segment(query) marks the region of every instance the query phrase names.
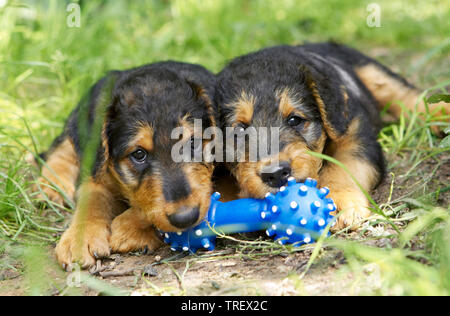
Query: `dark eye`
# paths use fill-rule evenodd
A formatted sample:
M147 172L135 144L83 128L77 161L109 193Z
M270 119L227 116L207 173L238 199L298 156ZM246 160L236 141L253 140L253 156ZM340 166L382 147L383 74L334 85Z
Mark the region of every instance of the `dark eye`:
M132 159L137 162L140 163L144 162L146 160L147 156L147 152L145 150L139 149L130 154L132 158Z
M304 119L300 118L302 117L296 116L292 116L287 120L287 124L292 127L295 127L299 125L303 122L304 122Z

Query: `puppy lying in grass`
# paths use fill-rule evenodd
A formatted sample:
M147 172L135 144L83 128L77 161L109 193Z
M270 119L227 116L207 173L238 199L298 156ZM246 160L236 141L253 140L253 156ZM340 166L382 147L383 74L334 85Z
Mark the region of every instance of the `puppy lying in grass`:
M76 200L76 210L69 228L63 235L56 248L57 259L64 269L69 269L74 262L79 262L84 268L94 265L96 259L107 256L112 252L126 252L145 249L153 249L161 244L155 228L167 231L178 231L195 224L203 218L208 209L212 187L211 178L214 167L212 163L183 162L175 163L171 156L171 147L177 141L186 142L189 149L194 150L193 120L200 119L204 128L216 125L211 102L215 81L215 76L201 66L173 62L161 62L125 71L114 71L94 85L85 101L81 102L69 117L62 133L53 143L50 149L43 156L42 176L34 189L48 196L51 201L60 204L64 202L63 195L54 188L59 187L69 199ZM93 151L94 157L84 157L90 139L99 139ZM81 166L89 159L93 159L85 177L79 186ZM183 126L182 140L171 140L172 129ZM112 77L114 82L108 91L108 83ZM99 129L94 128L96 120L100 120Z
M356 228L358 222L370 215L368 200L350 175L341 167L308 152L325 154L341 162L354 177L364 190L370 191L380 182L384 173L384 159L377 137L381 124L379 112L387 103L392 102L389 111L398 117L402 112L401 101L408 110L414 110L418 101L418 111L425 112L425 104L419 100L420 91L405 80L374 60L348 47L331 43L297 46L281 46L269 48L233 59L218 76L215 101L218 105L222 127L235 127L241 130L241 137L247 137L249 128L279 127L279 146L278 153L264 158L258 157L257 161L229 162L228 167L237 180L242 197L263 198L267 192L276 192L291 176L302 182L307 177L319 179L319 185L329 187L331 196L341 212L334 230L346 227ZM450 111L449 104L442 103L438 106L448 115Z

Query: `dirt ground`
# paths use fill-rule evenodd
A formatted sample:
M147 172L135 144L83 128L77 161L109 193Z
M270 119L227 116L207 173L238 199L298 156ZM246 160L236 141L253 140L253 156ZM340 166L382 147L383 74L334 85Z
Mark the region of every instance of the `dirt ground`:
M99 295L108 293L108 284L134 295L346 295L370 293L380 286L380 281L376 272L368 265L361 275L354 276L348 267L341 251L327 248L321 251L311 267L303 277L299 277L305 270L314 246L312 245L301 251L290 253L279 248L273 253L253 247L247 249L228 239L218 239L217 250L187 256L173 252L165 246L150 254L135 253L123 255L115 254L101 262L89 272L82 272L85 276L89 275L89 280L100 280L106 289L96 286L88 287L84 285L73 290L64 286L73 275L63 272L55 266L51 268L47 276L53 280L54 287L49 292L54 295L69 294ZM408 170L408 166L400 164L390 171L395 174L393 192L391 201L407 196L413 197L448 182L450 178L450 155L440 155L440 167L431 180L426 181L438 164L432 160L422 163L413 176L403 178L402 175ZM391 238L381 238L392 233L391 229L386 225L371 226L366 224L362 230L342 235L338 238L357 240L374 246L383 247L396 242ZM0 272L0 295L20 295L26 293L27 283L23 275L10 268ZM392 182L392 175L388 174L372 195L379 204L387 202ZM450 197L448 192L440 195L438 203L442 205L449 205ZM239 239L259 240L263 237L259 234L233 236ZM53 249L49 249L49 253L53 257Z

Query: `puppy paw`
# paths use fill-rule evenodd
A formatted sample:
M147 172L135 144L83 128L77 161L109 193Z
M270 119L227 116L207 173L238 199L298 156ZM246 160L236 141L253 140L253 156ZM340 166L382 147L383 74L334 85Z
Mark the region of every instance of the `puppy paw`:
M364 194L358 191L335 191L331 196L337 206L338 216L336 223L331 230L333 231L337 231L342 229L348 227L352 230L356 230L361 224L363 220L371 215L371 212L368 207L368 201Z
M111 241L110 243L112 252L118 252L122 253L134 251L139 251L144 249L147 251L151 251L156 249L162 245L162 243L152 227L144 228L134 226L129 223L126 218L119 216L113 220L111 228Z
M58 262L65 270L71 270L72 264L75 263L79 263L84 268L88 268L95 265L97 259L111 255L109 243L110 233L108 226L104 224L89 223L83 227L79 226L75 227L72 226L62 235L61 239L55 249Z

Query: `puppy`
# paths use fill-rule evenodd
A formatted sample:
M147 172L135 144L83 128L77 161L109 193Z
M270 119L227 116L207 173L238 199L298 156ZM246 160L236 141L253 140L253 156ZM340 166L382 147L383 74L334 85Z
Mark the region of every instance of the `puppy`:
M227 165L236 179L242 196L261 198L268 192L276 192L291 176L302 182L307 177L318 179L320 185L329 187L331 196L341 212L335 230L347 227L356 228L358 222L370 214L368 200L356 183L354 179L367 191L373 189L382 178L384 171L384 163L382 151L377 141L377 134L381 125L379 110L392 101L389 110L398 117L402 111L399 100L410 110L414 109L420 93L414 86L374 60L350 48L332 43L297 46L281 46L269 48L234 59L218 75L215 101L218 105L222 127L233 127L239 130L242 137L248 137L249 127L279 127L279 147L277 153L249 161L247 151L243 162L228 162ZM307 152L323 153L341 162L352 176L339 166L312 155ZM418 110L425 111L424 103L418 102ZM444 110L449 113L449 104L441 104Z
M176 143L182 143L190 151L199 150L194 133L194 119L200 120L203 128L216 125L211 100L215 83L215 76L201 66L168 61L149 65L125 71L114 71L94 85L85 102L81 102L69 117L63 132L54 142L49 151L42 156L45 161L38 184L52 202L63 203L63 197L53 187L60 187L69 199L76 199L76 209L70 226L63 235L56 248L57 259L64 268L69 268L74 261L86 268L93 265L96 259L107 256L112 252L126 252L145 249L152 250L161 244L155 228L167 231L180 231L199 222L208 210L212 188L211 178L214 167L212 163L183 161L174 163L171 148ZM99 139L94 152L93 164L79 187L80 170L89 157L83 157L90 140ZM183 133L173 140L172 133L176 127L183 129ZM100 129L95 130L96 121L100 120Z

